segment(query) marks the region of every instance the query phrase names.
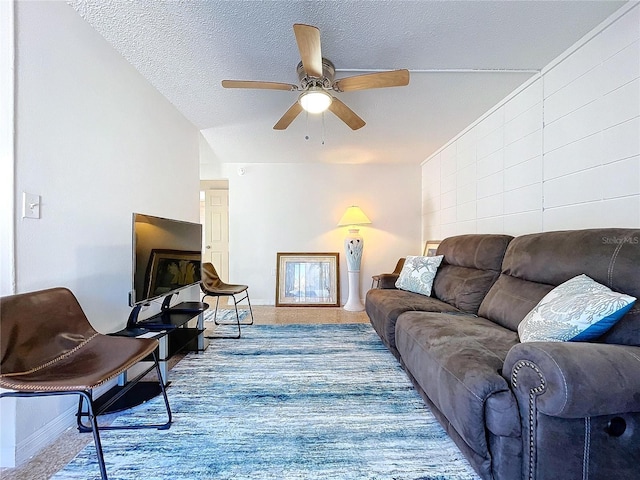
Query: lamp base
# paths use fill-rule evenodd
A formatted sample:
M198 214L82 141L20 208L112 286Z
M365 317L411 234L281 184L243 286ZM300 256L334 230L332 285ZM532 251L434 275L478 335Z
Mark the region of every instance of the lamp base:
M365 308L361 301L359 293L360 290L359 285L359 271L348 271L348 298L343 308L348 311L363 311Z

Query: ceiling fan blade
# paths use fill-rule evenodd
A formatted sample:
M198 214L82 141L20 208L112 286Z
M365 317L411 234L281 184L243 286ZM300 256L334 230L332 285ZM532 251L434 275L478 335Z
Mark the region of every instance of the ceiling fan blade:
M297 116L301 113L302 109L301 105L296 101L273 127L274 130L283 130L287 128Z
M265 89L280 90L293 91L298 90L298 86L293 84L280 83L276 82L250 81L228 80L223 80L221 85L225 88L235 88L258 89Z
M405 69L391 71L374 73L348 77L334 81L334 89L340 92L389 87L402 86L408 85L410 76L409 71Z
M294 24L293 28L300 54L303 66L308 76L322 78L323 74L320 36L320 32L318 28L313 26L302 24Z
M333 100L328 109L349 126L352 130L356 130L364 126L365 122L354 112L342 102L338 99L334 97Z

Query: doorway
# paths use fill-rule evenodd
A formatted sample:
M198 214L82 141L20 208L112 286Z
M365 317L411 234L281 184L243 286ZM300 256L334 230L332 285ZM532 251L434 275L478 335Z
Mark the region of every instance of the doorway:
M221 279L225 282L229 282L229 199L228 180L202 181L200 196L200 216L203 227L203 262L209 262L213 264Z

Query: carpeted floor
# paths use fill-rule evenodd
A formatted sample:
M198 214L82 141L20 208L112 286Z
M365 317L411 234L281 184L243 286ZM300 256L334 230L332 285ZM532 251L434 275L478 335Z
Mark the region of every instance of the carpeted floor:
M173 368L169 396L175 421L170 430L105 431L102 436L108 473L111 480L190 479L424 479L463 480L477 478L472 469L426 407L395 360L368 324L309 325L259 325L243 330L243 338L235 341L214 342L204 354L189 354ZM68 465L52 478L59 480L99 478L93 445L89 445ZM121 414L114 422L132 425L140 420L151 421L161 411L159 398Z
M212 309L206 311L204 315L204 322L214 322L214 313L215 315L215 321L220 323L237 322L235 309L220 309L216 312ZM249 309L238 309L238 318L241 322L249 316Z

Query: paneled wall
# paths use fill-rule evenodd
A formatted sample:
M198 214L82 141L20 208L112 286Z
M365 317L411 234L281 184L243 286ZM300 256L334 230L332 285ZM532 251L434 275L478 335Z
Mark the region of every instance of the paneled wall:
M422 164L423 188L423 240L444 238L451 235L466 233L508 233L514 235L538 231L607 226L640 227L640 6L636 4L622 9L553 62L544 68L541 74L520 88L467 128Z

